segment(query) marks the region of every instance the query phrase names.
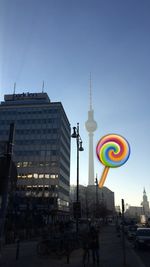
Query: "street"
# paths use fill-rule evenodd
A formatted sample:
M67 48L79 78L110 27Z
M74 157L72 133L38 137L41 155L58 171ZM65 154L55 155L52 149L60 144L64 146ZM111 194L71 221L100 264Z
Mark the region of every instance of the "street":
M67 262L67 258L65 257L58 259L56 255L46 256L41 257L37 255L36 251L37 241L32 241L28 242L24 242L20 244L20 250L18 260L16 260L16 251L17 247L15 243L4 248L2 258L2 262L1 266L4 267L41 267L39 266L46 267L50 266L53 267L79 267L83 266L82 263L82 259L83 253L82 249L77 249L72 252L70 258L69 265ZM123 255L122 242L121 237L118 237L114 226L104 226L101 230L99 235L100 247L99 254L100 252L100 267L123 267L124 260ZM140 250L140 251L133 249L133 243L126 241L126 267L149 267L150 257L150 250ZM92 264L92 260L90 257L90 262L89 267L93 266Z
M146 247L148 248L144 248L139 250L136 249L135 251L141 259L145 267L149 267L150 265L150 247Z

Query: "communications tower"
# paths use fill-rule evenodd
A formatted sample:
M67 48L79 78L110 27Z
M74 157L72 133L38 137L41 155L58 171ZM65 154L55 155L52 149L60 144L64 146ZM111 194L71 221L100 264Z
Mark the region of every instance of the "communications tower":
M94 132L97 128L97 124L95 120L94 119L94 110L92 108L92 96L91 79L91 74L90 77L90 105L88 113L88 119L85 123L86 130L88 131L89 135L89 156L88 173L88 185L94 185L94 166L93 149L93 140Z

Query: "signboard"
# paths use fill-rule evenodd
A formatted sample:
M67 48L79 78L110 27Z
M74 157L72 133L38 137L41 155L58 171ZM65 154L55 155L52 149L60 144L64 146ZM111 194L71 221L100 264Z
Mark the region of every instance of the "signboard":
M17 94L5 95L4 98L5 101L19 100L32 99L49 99L47 93L32 93L26 92L28 93Z

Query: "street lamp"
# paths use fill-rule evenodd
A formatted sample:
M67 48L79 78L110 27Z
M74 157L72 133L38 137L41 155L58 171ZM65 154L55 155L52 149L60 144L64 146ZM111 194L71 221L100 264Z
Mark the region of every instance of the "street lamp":
M83 151L84 150L82 146L82 140L79 133L79 123L77 123L77 127L73 127L73 134L71 136L72 138L76 138L77 150L77 179L76 194L76 208L75 206L76 214L76 231L78 234L78 222L80 209L79 196L79 151Z
M96 210L95 215L98 215L96 216L97 218L99 213L98 210L98 184L97 173L96 175L95 181L96 189Z

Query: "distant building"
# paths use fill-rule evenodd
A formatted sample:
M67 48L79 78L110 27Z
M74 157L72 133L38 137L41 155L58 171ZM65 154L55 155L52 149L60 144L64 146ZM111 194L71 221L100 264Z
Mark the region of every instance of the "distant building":
M79 188L79 201L81 202L82 216L87 216L87 212L89 214L93 213L94 214L97 204L100 205L104 205L109 212L113 213L115 212L114 197L114 192L113 192L106 187L101 188L95 188L97 187L93 185L87 186L80 185ZM76 201L76 187L75 185L71 185L70 188L70 198L72 203Z
M141 206L128 206L130 207L126 210L125 215L125 217L133 218L140 219L140 216L144 214L143 211L143 207Z
M143 212L145 212L142 214L146 215L149 215L150 213L149 204L145 189L144 187L143 194L143 200L141 204L143 208Z
M149 208L149 204L145 189L144 187L143 194L143 200L141 204L141 206L129 206L125 213L126 218L127 217L140 219L139 218L143 215L147 217L148 217L150 213Z
M69 210L70 173L70 124L67 117L61 102L51 102L47 94L48 93L23 93L21 94L4 95L4 100L0 105L0 147L3 151L3 144L8 141L10 123L15 122L15 136L13 154L13 159L17 166L18 175L17 184L17 196L24 198L25 197L30 197L36 199L39 204L41 200L45 199L49 211L55 210L57 214L56 217L67 215Z
M118 213L116 214L120 214L121 210L119 205L118 205L116 206L115 207L115 211Z

